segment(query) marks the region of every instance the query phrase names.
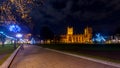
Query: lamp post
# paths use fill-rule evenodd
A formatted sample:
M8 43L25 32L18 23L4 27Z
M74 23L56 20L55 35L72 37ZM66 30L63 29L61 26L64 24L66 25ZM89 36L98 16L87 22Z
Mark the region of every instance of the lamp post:
M16 36L16 38L19 39L23 37L24 36L20 33L17 33ZM17 40L15 41L18 42Z
M23 35L19 33L17 34L16 35L17 40L21 40L19 39L22 38ZM19 41L17 41L17 42L18 42Z

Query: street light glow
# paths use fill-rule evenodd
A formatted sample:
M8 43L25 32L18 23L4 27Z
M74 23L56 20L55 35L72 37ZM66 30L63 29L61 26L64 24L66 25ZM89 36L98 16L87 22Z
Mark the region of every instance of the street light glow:
M16 34L17 39L18 38L20 38L24 35L20 34Z

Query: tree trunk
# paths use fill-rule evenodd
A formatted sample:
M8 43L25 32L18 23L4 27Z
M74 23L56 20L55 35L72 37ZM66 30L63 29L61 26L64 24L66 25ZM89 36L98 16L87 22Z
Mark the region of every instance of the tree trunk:
M12 40L13 41L12 39L10 43L13 44Z
M4 47L4 41L2 41L2 47Z
M14 49L16 49L16 39L14 42Z

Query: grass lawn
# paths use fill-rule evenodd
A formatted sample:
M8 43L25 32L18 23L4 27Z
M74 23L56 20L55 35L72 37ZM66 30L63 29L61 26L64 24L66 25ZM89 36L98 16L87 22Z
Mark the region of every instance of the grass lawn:
M94 44L38 44L38 46L41 46L45 48L49 48L61 51L70 53L79 55L88 57L96 59L100 59L101 60L115 62L116 63L120 63L120 57L119 59L120 55L120 44L106 44L108 45L103 44L105 45L101 44L103 45L98 44L92 45Z
M59 50L61 51L69 53L78 55L87 57L97 59L107 61L109 62L120 63L120 60L109 58L111 57L104 56L98 55L100 56L96 55L93 55L89 53L85 53L79 52L71 51ZM119 58L119 57L118 56L118 58Z
M0 65L12 54L15 49L14 49L13 45L5 45L3 48L0 44Z

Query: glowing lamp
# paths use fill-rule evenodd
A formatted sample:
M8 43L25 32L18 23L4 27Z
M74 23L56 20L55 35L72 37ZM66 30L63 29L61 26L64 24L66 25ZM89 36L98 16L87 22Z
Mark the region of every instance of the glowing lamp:
M20 34L16 34L17 39L18 38L20 38L24 35Z

